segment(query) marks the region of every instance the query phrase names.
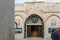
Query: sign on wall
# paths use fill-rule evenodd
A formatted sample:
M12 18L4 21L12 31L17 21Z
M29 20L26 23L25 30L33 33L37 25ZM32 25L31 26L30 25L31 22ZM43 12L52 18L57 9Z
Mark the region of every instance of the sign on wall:
M52 29L53 31L55 29L56 31L60 28L48 28L48 33L52 33Z
M22 28L15 28L15 33L22 33Z

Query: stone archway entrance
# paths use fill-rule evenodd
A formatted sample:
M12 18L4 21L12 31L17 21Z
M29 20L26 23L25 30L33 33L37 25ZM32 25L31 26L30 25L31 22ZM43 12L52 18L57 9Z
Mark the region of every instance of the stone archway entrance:
M25 24L25 28L24 32L25 31L24 35L25 39L27 37L42 37L43 39L44 35L44 24L42 18L37 15L32 15L28 18L27 19Z

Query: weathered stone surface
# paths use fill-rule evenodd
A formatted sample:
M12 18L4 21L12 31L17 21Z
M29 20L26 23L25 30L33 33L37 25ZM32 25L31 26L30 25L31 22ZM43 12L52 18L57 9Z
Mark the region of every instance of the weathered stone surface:
M13 26L14 22L14 1L12 0L0 0L0 40L14 40L14 24Z
M24 3L24 10L22 11L20 10L21 11L16 10L18 11L15 11L15 15L21 16L20 17L23 21L24 22L20 21L20 26L18 27L22 28L22 33L18 34L15 34L15 38L16 40L19 39L24 38L24 33L26 32L24 32L25 24L24 26L26 19L29 20L26 18L28 18L32 15L34 14L39 16L43 19L44 25L44 37L46 40L51 39L51 33L48 32L49 27L50 28L53 28L53 27L51 24L52 20L50 19L53 19L53 21L56 20L56 25L54 27L55 28L60 27L60 3L51 3L47 2L49 3L41 2L28 2ZM20 5L22 5L21 3ZM19 9L19 5L18 8ZM17 4L16 3L16 5L17 5ZM16 7L15 6L15 8L16 8ZM22 7L22 9L23 9L23 8ZM24 40L25 40L26 39L24 39ZM27 38L27 40L28 40L28 39ZM31 40L31 39L30 38L30 40Z
M45 12L56 12L60 13L60 3L45 3L41 2L43 3L35 2L27 2L29 3L25 3L25 11L30 12L35 11L35 9L38 9L36 8L43 10Z

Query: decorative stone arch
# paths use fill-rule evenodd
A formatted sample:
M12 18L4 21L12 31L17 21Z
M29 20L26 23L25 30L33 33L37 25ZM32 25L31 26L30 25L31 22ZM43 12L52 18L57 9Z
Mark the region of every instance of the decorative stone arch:
M32 16L37 16L42 19L40 20L43 20L43 25L44 23L44 21L41 16L40 16L36 14L33 14L29 15L26 19L24 24L26 24L27 19Z
M44 30L44 22L42 18L43 17L38 16L40 15L34 14L32 14L26 18L24 25L25 25L24 28L24 38L26 38L26 26L27 28L26 23L30 17L36 16L37 17L42 21L43 27L43 32ZM43 33L43 38L44 36L44 31Z
M17 16L19 16L24 20L22 16L18 14L14 15Z
M45 33L46 37L46 38L50 38L51 34L51 31L48 30L51 28L58 28L60 24L60 23L57 22L60 22L60 17L58 15L54 14L50 15L45 21L45 27L46 35ZM56 17L56 18L55 19L55 17ZM48 37L48 35L49 35L49 36Z
M45 21L46 22L50 17L55 16L60 19L60 17L58 15L54 14L50 15Z
M14 20L19 19L20 21L19 25L20 24L23 24L21 22L23 22L23 18L19 15L15 15L15 17L16 19ZM18 27L17 23L15 22L17 27ZM16 18L17 17L19 18Z
M26 23L26 21L30 16L35 15L41 18L42 18L43 22L44 22L44 21L41 15L34 13L32 14L28 14L25 20Z

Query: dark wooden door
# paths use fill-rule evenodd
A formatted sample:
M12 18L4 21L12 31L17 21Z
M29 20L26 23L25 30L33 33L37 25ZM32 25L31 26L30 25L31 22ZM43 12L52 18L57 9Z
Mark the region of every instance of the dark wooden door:
M39 25L41 26L38 26L38 37L44 37L44 29L43 25Z
M27 26L27 37L31 37L31 26Z
M44 29L43 25L35 25L31 26L33 25L28 25L27 28L27 37L34 37L34 36L37 37L44 37ZM35 36L35 35L36 35L37 36Z

